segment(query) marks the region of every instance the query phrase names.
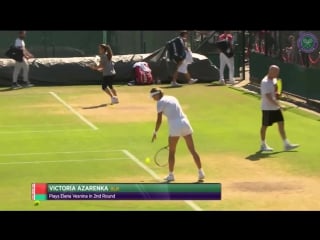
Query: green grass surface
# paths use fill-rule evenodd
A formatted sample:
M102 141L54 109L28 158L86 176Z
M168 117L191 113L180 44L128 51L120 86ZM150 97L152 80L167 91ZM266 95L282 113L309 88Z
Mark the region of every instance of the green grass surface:
M155 143L150 142L156 118L155 102L149 97L150 86L137 87L117 86L120 104L115 106L95 107L110 101L101 91L99 86L72 86L68 87L38 87L13 91L1 91L0 96L0 196L0 210L195 210L184 201L43 201L36 208L31 200L31 183L65 182L94 183L120 182L129 183L150 183L159 182L120 150L125 149L143 163L146 157L153 157L156 150L167 143L167 124L164 120ZM219 87L198 84L179 88L165 88L165 93L178 98L194 129L194 138L197 150L202 159L208 182L222 182L223 196L222 201L192 201L204 210L276 209L301 208L293 199L297 199L308 190L308 183L319 180L320 165L319 156L319 142L320 122L318 117L301 114L299 109L284 112L288 137L292 142L302 144L296 151L282 153L282 143L275 125L267 131L267 141L275 150L275 154L264 154L256 153L260 145L259 132L261 117L259 99L227 87ZM194 182L198 175L193 161L184 144L182 139L178 146L176 160L176 182ZM267 191L270 186L280 181L292 186L301 179L306 182L300 186L300 192L295 190L283 195L284 189ZM94 130L49 93L54 92L82 116L99 129ZM238 183L249 182L256 184L265 181L270 185L261 184L254 190L243 191L235 187ZM167 169L158 167L152 163L145 165L162 179L167 173ZM320 209L319 203L309 200L302 209ZM279 198L270 198L270 194L280 194Z

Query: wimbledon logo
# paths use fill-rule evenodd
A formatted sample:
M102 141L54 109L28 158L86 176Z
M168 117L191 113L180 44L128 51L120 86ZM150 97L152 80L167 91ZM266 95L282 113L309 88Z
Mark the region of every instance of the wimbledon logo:
M301 33L298 39L297 43L299 50L305 53L311 53L318 49L319 42L317 38L314 34L307 32L303 32L305 33Z

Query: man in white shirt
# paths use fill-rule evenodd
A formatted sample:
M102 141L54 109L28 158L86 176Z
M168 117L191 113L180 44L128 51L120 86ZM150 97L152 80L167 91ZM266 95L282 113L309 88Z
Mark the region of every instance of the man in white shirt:
M280 104L276 97L275 84L275 80L278 78L280 69L277 65L271 65L269 68L268 73L261 82L261 97L262 121L262 125L260 130L261 142L261 146L260 151L273 151L273 148L269 147L266 142L266 132L268 127L273 125L273 123L277 122L279 131L284 144L284 150L286 151L291 150L298 147L298 144L291 144L287 139L285 130L284 125L284 119L282 113Z
M183 111L179 102L174 96L170 96L164 95L162 90L159 88L152 88L150 92L150 96L157 102L157 117L155 129L152 138L152 142L156 139L157 133L161 125L162 121L162 115L166 116L168 120L169 130L169 155L168 159L169 165L169 175L164 179L169 182L175 180L174 175L175 156L176 148L179 138L183 137L190 152L198 169L198 181L203 181L205 178L205 174L202 168L202 164L198 153L196 152L192 135L193 130L189 121L187 117Z
M18 37L15 41L15 42L14 46L22 50L23 54L21 61L16 61L14 68L13 75L13 79L12 88L15 89L21 88L22 86L18 84L18 77L21 70L22 68L23 72L23 78L24 86L26 87L30 87L34 85L29 82L28 76L29 72L29 65L28 60L29 58L33 58L33 55L26 49L24 40L26 35L26 31L20 31Z

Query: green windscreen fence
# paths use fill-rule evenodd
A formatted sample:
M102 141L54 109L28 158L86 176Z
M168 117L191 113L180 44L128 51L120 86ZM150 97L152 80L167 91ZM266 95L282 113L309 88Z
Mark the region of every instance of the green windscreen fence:
M316 68L308 68L304 66L295 64L288 63L284 63L278 59L258 53L251 52L250 57L250 81L259 84L262 79L267 73L268 69L270 65L275 64L280 67L280 78L282 78L283 84L283 91L284 91L303 97L303 98L320 100L320 69Z
M78 31L67 30L63 31L27 31L27 35L25 40L26 46L37 58L74 57L93 56L98 54L98 45L105 42L111 45L111 47L115 55L121 55L143 53L150 53L164 46L166 42L174 37L178 35L178 31L97 31ZM14 42L18 35L18 31L0 31L0 58L5 58L4 53Z
M97 54L98 48L98 44L101 43L103 38L102 31L27 31L27 35L25 40L26 46L35 56L39 58L66 57L71 57L92 56ZM13 44L18 35L18 31L0 31L0 57L4 57L4 52L9 46Z

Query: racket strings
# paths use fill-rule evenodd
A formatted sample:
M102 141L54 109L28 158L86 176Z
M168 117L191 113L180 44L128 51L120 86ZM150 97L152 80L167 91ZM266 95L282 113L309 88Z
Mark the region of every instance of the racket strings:
M165 147L164 147L157 151L154 157L154 160L156 164L157 165L161 167L164 167L168 165L168 159L169 147L167 146Z

